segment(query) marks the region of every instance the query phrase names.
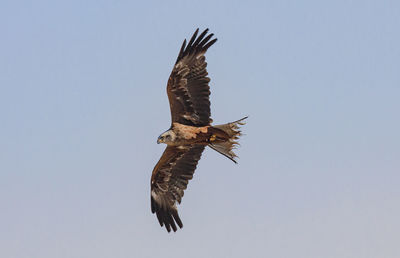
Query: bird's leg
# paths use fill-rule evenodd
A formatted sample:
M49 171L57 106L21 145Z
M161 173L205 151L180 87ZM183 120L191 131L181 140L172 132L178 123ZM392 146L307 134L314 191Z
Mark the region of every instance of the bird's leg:
M217 137L216 136L215 134L214 134L210 136L209 140L210 142L215 141Z

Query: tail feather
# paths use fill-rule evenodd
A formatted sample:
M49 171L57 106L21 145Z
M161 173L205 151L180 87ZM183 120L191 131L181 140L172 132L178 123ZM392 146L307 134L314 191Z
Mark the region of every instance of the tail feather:
M227 138L226 138L222 140L217 137L217 140L214 141L208 144L208 146L230 159L234 162L236 163L238 162L234 159L239 157L233 152L233 149L236 149L238 145L240 145L238 142L239 137L242 135L240 130L240 126L245 124L244 120L248 118L247 116L241 119L230 123L219 125L213 126L213 127L222 131L227 135Z

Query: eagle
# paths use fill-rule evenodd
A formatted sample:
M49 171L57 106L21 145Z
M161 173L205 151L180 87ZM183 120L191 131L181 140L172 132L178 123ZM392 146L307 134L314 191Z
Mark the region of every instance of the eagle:
M153 170L151 178L151 211L156 214L161 227L165 226L167 231L177 231L177 226L183 227L176 205L180 204L188 183L192 178L197 165L206 146L210 147L236 163L236 156L233 150L238 144L238 140L241 133L240 126L245 124L244 120L248 117L229 123L212 126L210 107L210 89L209 85L210 79L206 67L205 53L218 39L212 39L213 34L208 34L208 28L198 35L200 29L197 29L188 43L184 40L176 61L168 80L167 89L171 115L171 127L157 138L157 143L167 144L166 148Z

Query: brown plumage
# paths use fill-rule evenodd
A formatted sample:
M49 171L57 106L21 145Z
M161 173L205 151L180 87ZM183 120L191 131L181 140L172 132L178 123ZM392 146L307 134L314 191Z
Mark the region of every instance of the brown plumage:
M185 39L168 81L167 92L170 104L171 118L171 127L158 138L157 143L164 143L168 145L160 159L153 170L151 180L151 211L156 214L161 226L165 226L168 232L177 230L178 225L181 229L183 225L178 213L176 203L180 204L189 180L193 178L193 175L205 147L208 146L229 158L236 163L235 158L237 157L233 151L237 144L237 140L241 134L239 128L247 117L234 122L215 126L211 126L210 109L210 88L208 84L210 80L206 68L207 64L204 55L209 47L215 43L218 39L211 39L213 34L207 35L208 28L198 36L198 28L187 45Z
M182 148L174 146L168 146L165 150L161 158L154 168L151 181L152 188L151 209L153 213L156 213L161 226L165 225L169 232L171 228L175 231L177 230L174 219L180 228L183 226L177 212L176 202L180 203L189 180L193 178L193 174L198 162L205 147L200 145L193 145Z
M213 34L206 36L208 28L196 39L198 32L198 28L186 47L186 39L183 43L174 67L169 78L167 86L167 92L170 104L172 121L187 125L204 126L209 125L211 121L210 116L210 103L209 98L210 92L208 84L210 80L206 68L207 64L204 55L208 48L215 43L217 39L210 40Z

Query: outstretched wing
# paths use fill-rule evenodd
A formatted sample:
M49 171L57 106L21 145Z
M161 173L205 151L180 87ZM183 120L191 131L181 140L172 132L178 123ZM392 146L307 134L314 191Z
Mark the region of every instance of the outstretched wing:
M156 213L158 219L161 226L165 225L168 232L170 232L172 226L173 232L177 230L176 223L180 228L184 227L179 217L176 205L177 202L180 203L189 180L192 179L198 162L205 147L200 145L189 145L187 146L181 146L177 147L173 146L168 146L153 170L151 181L151 207L152 213Z
M215 43L217 39L210 40L214 34L207 35L208 28L197 37L199 29L197 29L187 45L185 39L183 43L174 67L169 78L167 86L167 92L170 104L172 123L176 122L187 125L196 126L204 126L209 125L212 121L210 117L210 103L209 99L210 91L208 84L210 80L206 68L207 64L204 55L209 47Z

